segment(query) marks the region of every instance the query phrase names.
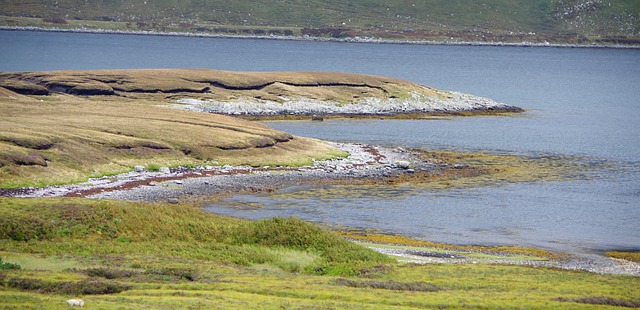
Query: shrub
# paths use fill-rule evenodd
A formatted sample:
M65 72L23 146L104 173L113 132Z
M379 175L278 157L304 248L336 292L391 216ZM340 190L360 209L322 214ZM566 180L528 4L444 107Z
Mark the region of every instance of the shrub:
M0 239L8 239L18 241L27 241L33 239L51 239L54 233L52 232L59 230L54 223L33 217L29 217L23 218L11 216L6 217L0 217Z
M139 274L139 272L130 270L111 269L105 268L95 268L84 270L84 273L91 277L101 277L106 279L110 279L129 278L135 275Z
M624 300L620 300L607 297L599 296L591 296L587 297L574 299L564 298L563 297L554 299L561 302L573 302L586 304L599 305L603 305L623 307L634 308L640 308L640 303L633 302Z
M18 264L11 263L7 262L3 262L2 258L0 256L0 269L21 269L21 266Z
M160 171L161 166L157 164L151 164L146 167L145 166L145 170L150 171Z
M163 268L161 269L152 269L145 271L145 274L150 275L168 276L168 277L176 279L184 279L190 281L197 281L200 277L199 271L191 269L179 268Z
M5 284L9 287L25 291L33 291L43 293L78 295L91 295L112 294L119 293L123 291L131 289L131 286L128 286L116 283L91 280L85 280L77 282L49 282L37 279L25 278L12 278Z
M255 244L270 247L282 247L305 251L315 252L329 262L341 262L348 263L365 261L370 262L390 262L391 260L384 255L349 242L315 225L296 218L284 218L276 217L274 218L243 223L227 234L232 239L230 243L241 244Z
M435 285L423 282L414 282L378 281L356 281L348 279L339 278L335 280L336 285L360 288L384 289L389 290L410 291L431 292L435 292L443 289Z

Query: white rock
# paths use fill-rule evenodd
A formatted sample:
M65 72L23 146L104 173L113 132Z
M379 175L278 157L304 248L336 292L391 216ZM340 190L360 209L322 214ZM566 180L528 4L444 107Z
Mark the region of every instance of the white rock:
M68 305L73 307L74 306L78 306L83 307L84 305L84 301L80 299L69 299L71 300L67 300Z
M398 168L405 169L409 169L411 165L412 164L408 161L400 160L398 161L396 161L395 164Z

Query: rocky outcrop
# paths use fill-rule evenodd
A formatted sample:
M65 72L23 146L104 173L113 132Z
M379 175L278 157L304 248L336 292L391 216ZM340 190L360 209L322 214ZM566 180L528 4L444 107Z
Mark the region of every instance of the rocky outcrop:
M0 86L16 93L24 95L34 95L39 96L48 95L49 91L47 88L40 85L30 83L25 81L17 80L0 80Z

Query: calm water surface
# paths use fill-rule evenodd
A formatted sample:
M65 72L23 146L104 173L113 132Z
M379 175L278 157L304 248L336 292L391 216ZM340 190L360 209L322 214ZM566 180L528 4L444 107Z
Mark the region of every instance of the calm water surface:
M430 191L411 187L353 188L332 187L292 188L271 195L237 196L209 208L213 212L251 218L278 216L297 216L308 220L337 225L372 228L443 242L529 245L567 251L580 251L584 249L640 248L640 50L472 47L356 44L112 35L77 34L0 31L0 71L22 71L78 69L153 68L203 68L248 71L341 71L392 76L439 88L467 92L525 108L528 112L518 116L462 118L423 121L367 120L331 120L323 122L267 122L269 126L299 135L338 141L362 142L390 146L496 151L539 156L578 156L595 163L606 163L614 168L596 171L592 176L566 182L511 184L462 190Z

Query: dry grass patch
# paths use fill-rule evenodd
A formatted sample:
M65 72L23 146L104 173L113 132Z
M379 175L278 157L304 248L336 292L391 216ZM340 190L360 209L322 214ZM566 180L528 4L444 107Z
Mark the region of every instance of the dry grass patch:
M607 252L606 255L610 257L620 259L627 260L633 262L640 263L640 252L628 252L615 251L611 252Z
M158 106L156 102L103 96L90 98L58 94L43 99L15 94L11 97L0 94L0 180L0 188L35 186L76 182L92 177L128 171L135 165L148 166L169 166L203 164L214 161L236 164L262 165L270 162L283 165L310 162L310 158L326 158L336 156L337 150L319 141L294 137L286 133L270 129L263 124L217 115L184 111Z
M308 165L315 160L347 155L319 141L295 137L279 131L272 130L261 124L222 116L171 109L162 105L185 97L214 100L230 100L245 97L280 101L284 98L301 97L345 103L354 102L366 97L387 98L402 98L414 93L435 97L444 97L448 93L397 79L365 75L321 72L241 72L175 69L151 69L145 70L57 71L46 72L0 73L0 119L0 188L9 188L78 182L93 177L124 172L136 165L147 166L169 166L205 164L209 161L232 164L261 165Z
M281 101L283 97L303 97L311 99L328 100L343 103L355 102L367 97L384 98L399 98L408 97L412 93L441 98L447 96L447 92L398 79L368 75L325 72L239 72L197 69L149 69L145 70L60 71L15 73L0 73L0 82L24 85L32 85L52 91L78 95L117 95L132 98L170 99L177 95L202 99L219 100L224 101L244 97Z

